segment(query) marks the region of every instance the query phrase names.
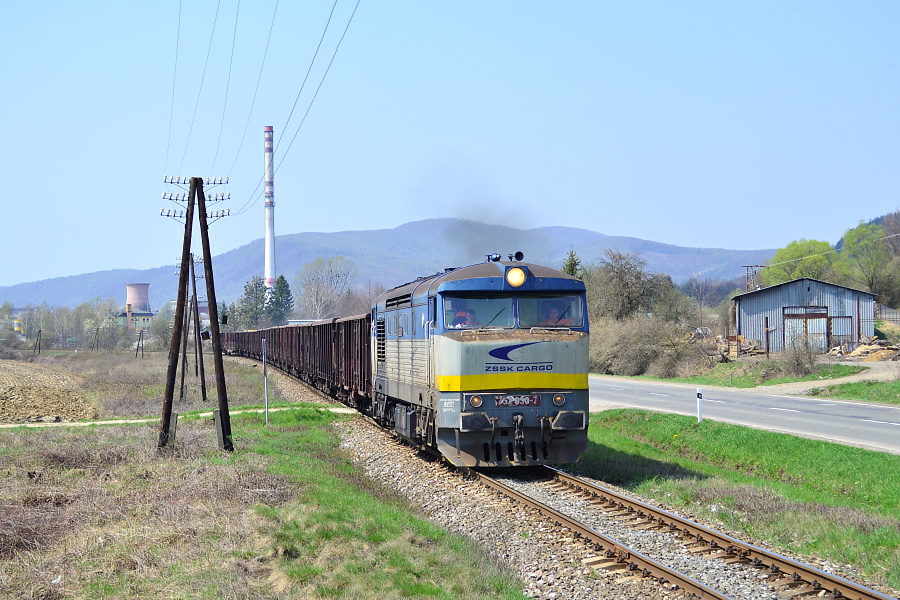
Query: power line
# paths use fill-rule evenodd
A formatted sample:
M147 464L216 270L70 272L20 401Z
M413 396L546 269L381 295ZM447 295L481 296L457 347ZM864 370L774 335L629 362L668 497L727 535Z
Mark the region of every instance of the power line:
M167 141L165 162L163 172L165 173L168 169L168 161L171 144L171 136L173 120L175 95L177 76L178 57L180 37L180 28L182 8L182 2L180 0L179 5L178 22L176 35L175 58L171 99L169 124Z
M217 6L206 57L197 96L195 107L183 155L177 172L181 172L190 142L202 93L203 86L208 65L218 17L221 0L218 0Z
M820 256L824 256L828 254L841 252L843 248L841 249L834 249L824 252L805 256L798 258L762 266L762 268L766 268L784 265L810 258ZM893 237L900 236L900 232L879 238L873 241L883 241Z
M304 123L335 59L337 53L353 19L360 3L360 0L358 0L338 42L313 96L296 131L275 170L276 174L285 158ZM321 46L331 20L337 0L335 0L332 10L315 53L311 61L306 75L297 96L288 119L289 122L291 117L308 78L311 69ZM257 194L264 178L264 176L259 179L256 187L244 205L234 214L239 215L246 211L259 196Z
M274 27L278 5L278 0L276 0L262 61L260 67L256 85L242 136L232 165L227 174L230 176L237 162L246 137L258 92L267 56L272 33Z
M283 131L287 131L289 124L306 83L328 30L337 4L338 0L335 0L324 28L317 47L311 60L304 78L287 119L283 127ZM280 146L280 139L279 144L275 147L276 154Z
M338 0L335 0L324 28L318 44L309 64L307 71L303 80L283 129L286 131L293 114L307 81L331 22ZM253 204L259 197L257 194L264 178L264 176L259 179L255 188L247 202L241 208L236 214L241 214ZM281 142L281 137L275 150L277 152Z
M333 63L337 53L340 47L358 8L359 4L361 0L357 0L355 7L336 46L333 54L312 99L309 104L301 122L292 138L288 147L282 155L282 159L279 163L279 167L283 162L306 119L330 69ZM278 169L276 167L276 174Z
M222 114L218 138L211 171L214 171L220 147L226 112L229 89L233 63L234 51L236 40L239 18L240 4L240 0L238 0L236 8L235 22L234 26L228 72L224 97Z

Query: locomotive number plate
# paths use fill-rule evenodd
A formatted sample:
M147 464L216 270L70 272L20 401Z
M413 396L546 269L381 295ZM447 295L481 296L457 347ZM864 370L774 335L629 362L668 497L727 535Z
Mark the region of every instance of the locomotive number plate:
M541 396L537 394L533 395L499 395L495 396L495 403L497 407L512 407L535 406L541 406Z

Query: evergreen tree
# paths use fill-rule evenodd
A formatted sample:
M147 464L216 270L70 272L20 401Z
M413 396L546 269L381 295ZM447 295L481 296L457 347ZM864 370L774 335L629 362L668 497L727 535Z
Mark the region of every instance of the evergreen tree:
M268 299L265 308L265 313L268 320L271 325L278 326L286 324L294 306L294 302L290 287L286 279L283 275L279 275L274 285L269 291Z
M581 261L574 250L571 248L562 266L562 271L570 275L579 279L583 278L584 273L581 265Z
M244 285L244 293L231 310L229 318L235 321L234 326L239 329L258 329L265 325L267 292L262 277L255 276Z

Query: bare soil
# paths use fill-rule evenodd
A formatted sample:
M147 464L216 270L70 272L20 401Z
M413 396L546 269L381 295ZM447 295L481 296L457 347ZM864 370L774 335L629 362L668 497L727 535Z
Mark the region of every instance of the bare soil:
M96 409L89 401L82 387L83 379L64 370L37 364L6 360L0 360L0 422L48 422L71 421L96 418L98 414Z

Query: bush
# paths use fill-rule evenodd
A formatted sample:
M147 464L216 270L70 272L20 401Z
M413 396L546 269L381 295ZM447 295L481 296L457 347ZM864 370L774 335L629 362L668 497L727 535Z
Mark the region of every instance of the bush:
M668 327L661 320L641 315L619 321L611 319L602 319L594 325L591 339L590 370L600 373L631 376L644 374L661 353L661 328Z
M785 374L798 377L802 377L813 373L816 369L816 359L811 347L808 343L798 342L799 343L789 344L781 354L777 362L780 368Z

